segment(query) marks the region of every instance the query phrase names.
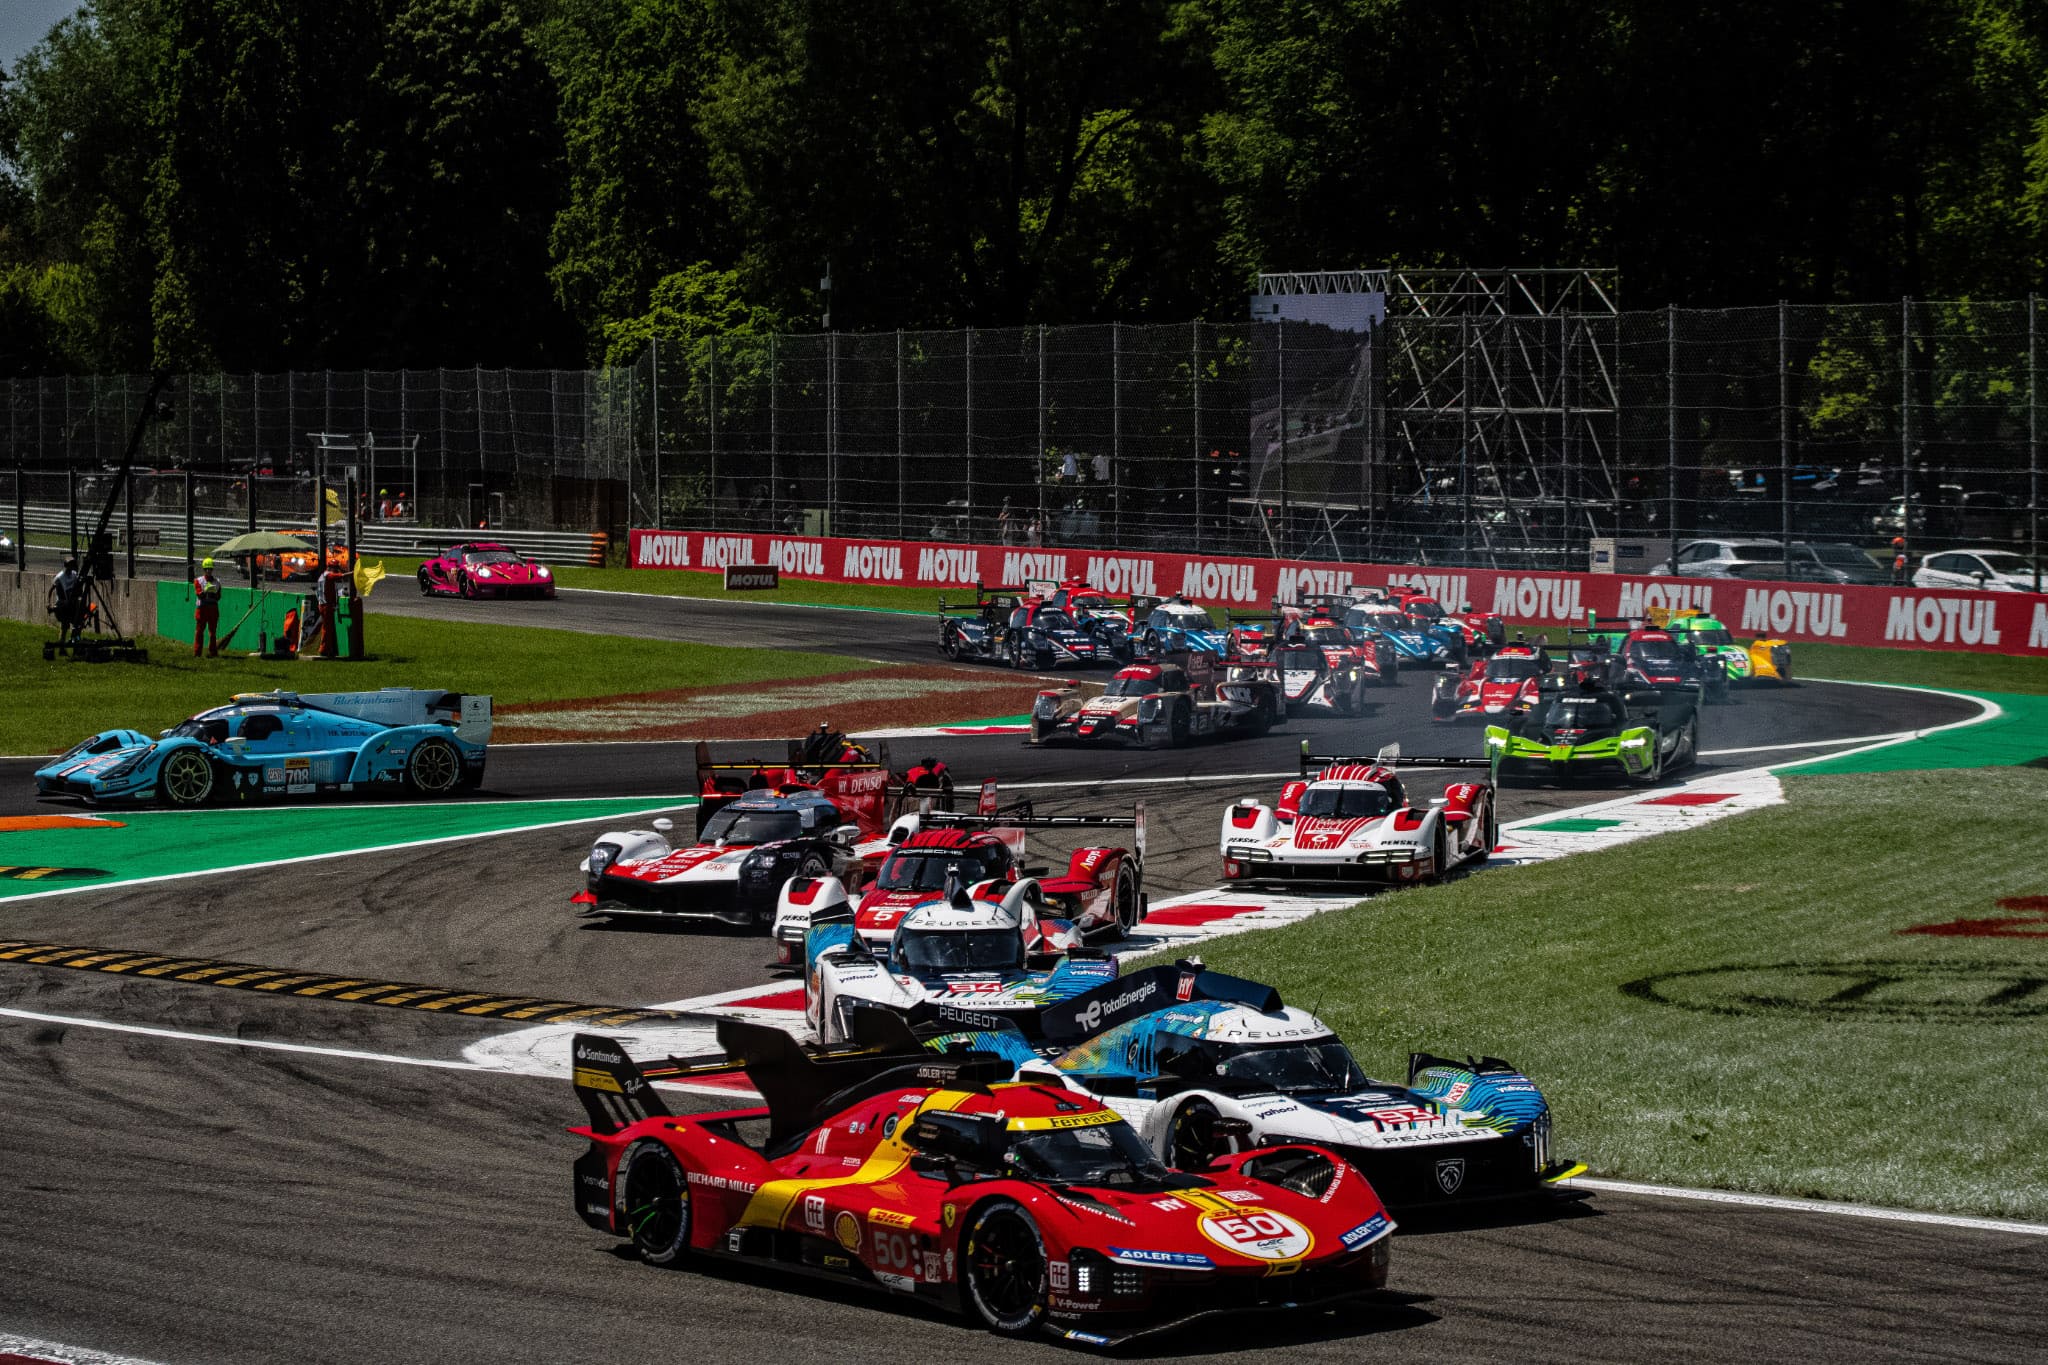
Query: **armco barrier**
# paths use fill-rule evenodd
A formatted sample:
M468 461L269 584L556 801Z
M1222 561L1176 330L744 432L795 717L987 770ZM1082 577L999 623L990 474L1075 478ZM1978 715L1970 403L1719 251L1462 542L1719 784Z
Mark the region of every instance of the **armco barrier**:
M1820 643L2048 656L2048 595L1570 573L1545 573L1111 552L637 529L631 532L631 565L638 569L718 570L730 565L774 565L786 578L913 587L968 588L1077 577L1110 593L1179 594L1207 603L1248 609L1310 593L1420 582L1449 608L1496 612L1513 621L1562 625L1583 623L1589 609L1603 616L1637 616L1652 607L1701 608L1721 617L1736 634Z
M543 531L475 530L415 526L408 523L366 522L359 527L358 548L361 553L429 557L464 541L492 541L547 563L604 566L610 539L605 533ZM168 547L184 548L185 520L181 513L136 513L136 528L158 532L157 558ZM70 511L61 505L27 504L24 518L28 532L44 536L67 536L70 529ZM194 534L202 552L247 530L246 519L203 516L194 518ZM97 510L80 509L80 537L88 536L97 518ZM289 528L312 522L266 517L264 523ZM0 529L12 530L11 513L0 514ZM112 524L117 540L125 522L118 513ZM344 535L338 523L330 526L330 539Z

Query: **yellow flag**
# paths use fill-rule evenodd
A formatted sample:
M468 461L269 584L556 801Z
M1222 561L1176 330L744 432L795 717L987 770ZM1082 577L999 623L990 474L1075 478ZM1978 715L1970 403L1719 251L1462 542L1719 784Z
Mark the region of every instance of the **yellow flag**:
M323 524L329 524L346 519L337 490L328 487L325 491L325 506L323 512Z
M381 560L373 565L359 558L352 575L356 593L359 598L367 598L376 584L386 576Z

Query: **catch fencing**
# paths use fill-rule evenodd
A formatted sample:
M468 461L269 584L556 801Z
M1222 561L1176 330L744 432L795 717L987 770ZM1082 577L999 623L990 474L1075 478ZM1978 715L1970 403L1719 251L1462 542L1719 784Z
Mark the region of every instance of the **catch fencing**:
M376 517L385 492L399 495L399 516L446 526L607 531L618 543L627 527L1552 570L1585 570L1596 540L1637 541L1641 569L1697 538L1728 542L1723 564L1737 576L1834 582L1887 578L1896 536L1913 556L1964 544L2039 558L2041 519L2040 321L2034 300L1640 311L1518 311L1513 299L1492 298L1448 312L1397 308L1369 335L1298 323L1118 325L710 337L652 344L632 365L590 372L426 371L177 378L143 445L149 469L218 474L231 504L237 475L305 486L352 469ZM0 438L32 474L100 478L124 446L147 382L118 376L0 382Z

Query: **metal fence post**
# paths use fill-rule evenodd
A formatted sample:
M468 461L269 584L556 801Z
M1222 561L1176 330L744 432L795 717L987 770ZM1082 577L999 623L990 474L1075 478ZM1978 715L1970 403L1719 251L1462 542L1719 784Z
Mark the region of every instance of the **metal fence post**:
M1911 448L1911 298L1902 297L1901 312L1900 439L1901 473L1901 523L1899 533L1906 543L1907 551L1911 550L1913 526Z
M1289 447L1286 383L1286 318L1275 320L1278 329L1276 346L1277 368L1277 404L1279 447L1280 534L1278 549L1280 557L1288 557L1291 552L1291 510L1288 463ZM1269 546L1273 538L1269 535Z
M963 329L965 363L964 367L965 505L964 527L967 540L974 541L975 494L974 489L974 445L973 330L971 326Z
M16 526L15 547L16 567L18 571L27 571L27 538L25 514L26 501L25 490L25 469L17 451L17 462L15 474L15 522Z
M78 521L77 474L75 466L66 465L67 495L69 511L69 552L72 557L77 556L79 530Z
M1677 370L1676 307L1668 304L1666 309L1667 373L1667 501L1665 532L1668 545L1666 561L1667 572L1674 576L1678 574L1676 559L1678 535L1677 511L1678 449L1676 388Z
M1204 549L1203 531L1204 489L1203 481L1205 477L1202 455L1201 365L1200 320L1195 320L1191 326L1191 420L1193 471L1192 487L1195 510L1195 535L1193 548L1198 551Z
M839 533L837 513L839 484L838 337L837 331L828 333L827 374L827 430L828 464L826 523L819 531L824 535L835 535Z
M1783 574L1788 581L1791 577L1790 562L1791 527L1790 488L1792 473L1789 426L1789 358L1787 334L1788 302L1781 298L1778 307L1778 334L1779 408L1781 551Z
M907 495L907 452L905 434L906 423L903 331L899 327L895 334L896 442L897 500L896 538L900 540L905 539L906 529L905 523Z
M1036 501L1036 523L1042 530L1048 522L1046 499L1047 441L1047 423L1048 419L1045 328L1042 323L1037 326L1037 391L1036 395L1037 441L1037 457L1034 474Z
M135 479L132 467L124 480L124 524L125 558L128 578L133 579L136 575L135 518Z
M1471 326L1469 314L1460 314L1460 437L1459 460L1461 564L1470 564L1472 515L1470 473L1470 455L1472 412L1471 393Z
M477 443L477 483L482 497L478 506L479 520L487 519L489 481L486 462L482 371L480 365L474 367L474 386L475 424ZM468 509L465 504L465 525L469 522Z
M769 414L770 422L769 445L770 484L769 517L771 530L781 529L779 506L781 488L779 473L779 333L771 333L769 340Z
M2030 293L2028 300L2028 378L2027 391L2028 413L2029 513L2029 556L2033 569L2033 591L2040 593L2042 574L2040 560L2040 480L2037 393L2038 376L2037 331L2038 295Z
M1122 322L1112 322L1112 446L1110 470L1111 477L1112 519L1111 546L1121 546L1121 492L1123 471L1121 442L1122 426L1121 381L1121 342Z
M709 339L707 393L709 454L709 494L712 513L711 524L716 529L723 529L719 516L718 475L718 381L717 377L718 337L714 333Z
M184 472L185 527L186 560L185 577L189 583L196 577L195 550L195 512L194 508L195 476L189 466Z
M658 531L665 528L664 508L662 494L662 471L660 417L660 396L658 338L650 339L650 378L652 421L652 471L655 527Z

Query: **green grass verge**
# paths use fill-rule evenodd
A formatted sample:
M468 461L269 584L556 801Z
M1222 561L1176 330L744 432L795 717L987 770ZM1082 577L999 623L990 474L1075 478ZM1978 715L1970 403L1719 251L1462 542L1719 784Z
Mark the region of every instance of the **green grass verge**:
M51 753L103 728L126 726L152 733L237 692L271 690L334 691L396 686L438 687L491 694L499 705L801 678L873 667L863 660L833 654L735 648L514 626L484 625L387 615L374 616L370 645L376 657L361 662L273 661L243 657L192 658L183 646L149 637L150 663L139 665L44 662L40 650L50 631L21 623L0 622L0 671L9 705L0 709L0 753Z
M1314 1009L1345 1036L1371 1074L1401 1076L1408 1049L1506 1056L1543 1086L1557 1113L1556 1148L1605 1176L2048 1221L2048 1089L2035 1082L2048 1066L2048 926L2035 924L2032 937L1939 937L1899 933L1915 925L2020 914L1994 908L1996 898L2048 894L2048 831L2028 814L2048 799L2048 771L2009 769L1930 773L1905 784L1887 776L1788 777L1789 804L1632 845L1387 896L1297 924L1202 945L1211 966L1276 984L1290 1002ZM1624 987L1663 976L1732 966L1755 969L1637 986L1681 1005L1632 994Z

